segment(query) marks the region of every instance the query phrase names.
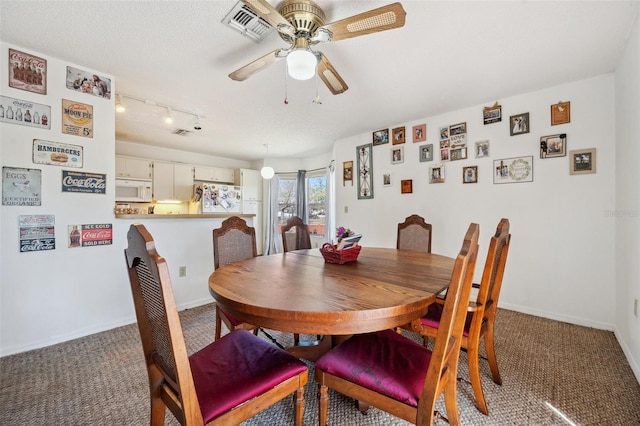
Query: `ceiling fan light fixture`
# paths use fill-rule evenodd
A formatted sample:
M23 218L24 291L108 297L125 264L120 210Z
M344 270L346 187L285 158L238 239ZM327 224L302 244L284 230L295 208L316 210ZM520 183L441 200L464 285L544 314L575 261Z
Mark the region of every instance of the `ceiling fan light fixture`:
M307 80L311 78L315 75L318 61L316 55L308 49L295 49L287 55L287 64L288 74L293 78L299 80Z

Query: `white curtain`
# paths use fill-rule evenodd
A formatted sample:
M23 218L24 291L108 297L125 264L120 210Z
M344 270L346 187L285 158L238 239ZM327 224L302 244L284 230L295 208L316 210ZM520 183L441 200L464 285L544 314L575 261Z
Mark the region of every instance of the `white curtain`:
M335 164L333 160L326 169L326 180L327 184L326 189L325 214L325 241L331 243L335 236L335 199L334 195L335 189Z
M266 228L265 231L265 255L268 255L277 253L277 239L279 236L277 230L277 220L279 191L279 179L277 174L269 181L265 217Z

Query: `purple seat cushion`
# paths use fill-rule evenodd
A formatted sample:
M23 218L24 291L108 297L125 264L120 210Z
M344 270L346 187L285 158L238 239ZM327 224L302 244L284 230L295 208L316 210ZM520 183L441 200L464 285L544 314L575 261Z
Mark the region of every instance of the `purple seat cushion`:
M437 329L439 326L443 310L443 305L438 303L434 303L429 306L427 314L421 318L421 325ZM467 312L463 333L464 337L468 337L471 324L473 317L473 312Z
M402 402L417 407L418 401L422 392L431 356L431 352L419 344L391 330L387 330L379 332L353 336L320 358L316 363L315 369L321 370Z
M306 370L306 365L300 360L260 338L245 330L237 330L226 335L189 357L196 392L205 423L260 394L271 389L280 383Z

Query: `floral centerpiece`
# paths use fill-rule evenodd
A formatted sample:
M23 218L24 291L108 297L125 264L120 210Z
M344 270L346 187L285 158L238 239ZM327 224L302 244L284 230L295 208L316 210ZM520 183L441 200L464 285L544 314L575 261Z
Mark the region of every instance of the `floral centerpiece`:
M336 229L336 244L325 243L320 249L321 252L324 258L326 263L334 263L341 264L357 260L357 258L361 248L357 243L357 241L347 243L347 241L342 241L346 238L351 237L356 235L353 231L347 228L341 226ZM346 243L351 247L343 250L342 247Z
M353 236L355 233L348 228L346 228L341 226L336 229L336 233L337 243L341 243L342 239L350 236Z

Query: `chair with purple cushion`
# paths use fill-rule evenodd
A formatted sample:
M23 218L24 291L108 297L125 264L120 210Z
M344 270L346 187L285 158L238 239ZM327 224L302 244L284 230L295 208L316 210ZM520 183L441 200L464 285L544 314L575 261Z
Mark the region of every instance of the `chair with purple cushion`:
M246 259L257 256L256 240L255 235L255 228L249 227L243 219L236 216L232 216L222 222L221 227L213 230L213 238L214 268L216 269L229 263ZM229 331L242 329L252 331L257 335L258 331L258 326L243 322L224 312L216 304L216 319L215 340L221 337L221 326L223 322Z
M397 249L400 249L431 253L432 225L428 223L419 215L414 214L406 218L404 222L398 224L397 235Z
M294 216L287 220L285 225L282 229L282 233L283 251L285 252L304 249L311 249L311 242L308 227L299 217Z
M394 415L414 424L431 425L435 417L435 403L443 392L449 424L459 425L456 382L460 345L466 310L470 295L478 247L479 226L472 223L467 230L462 247L456 259L448 288L449 294L447 298L433 351L391 330L352 336L316 361L315 376L319 389L319 426L327 425L328 397L328 388Z
M493 381L501 386L502 382L499 371L494 346L494 323L511 236L509 232L510 225L508 219L504 218L498 224L495 235L491 238L483 273L480 284L473 284L473 288L478 288L476 302L469 305L461 343L461 347L467 350L469 374L478 410L487 416L488 410L481 383L479 364L479 357L480 340L484 335L484 343ZM430 306L426 316L421 319L421 333L427 344L427 339L436 337L440 326L445 299L437 299L435 303Z
M296 426L302 425L304 406L304 387L308 380L308 372L305 364L293 356L244 330L234 331L211 343L192 355L188 356L165 259L158 254L152 237L143 225L132 225L127 235L128 245L125 254L136 313L149 379L151 406L150 425L163 425L167 406L181 425L221 425L238 424L277 402L295 393L295 412L293 421Z

